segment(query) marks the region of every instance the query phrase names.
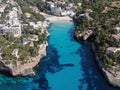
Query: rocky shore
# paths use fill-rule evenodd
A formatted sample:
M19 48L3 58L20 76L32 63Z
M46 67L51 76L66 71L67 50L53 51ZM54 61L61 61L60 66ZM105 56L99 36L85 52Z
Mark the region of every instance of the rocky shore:
M91 30L87 30L83 31L81 32L82 31L77 31L76 30L75 35L77 39L87 40L93 33L93 31Z
M15 64L11 63L7 64L6 61L2 60L1 56L0 59L0 71L7 73L13 76L18 76L16 75L25 76L31 76L35 75L35 73L33 69L36 65L37 66L41 59L46 56L46 49L48 45L47 41L44 41L44 43L40 44L39 47L38 55L35 57L31 57L30 55L28 60L26 60L27 62L23 64L22 65L19 61ZM49 34L46 30L47 35L46 35L48 38Z
M30 61L24 64L19 64L21 63L17 62L17 66L15 66L12 64L5 64L1 59L0 62L0 69L1 71L5 71L9 73L13 76L21 75L22 76L28 76L29 75L30 76L35 75L35 71L34 73L33 68L37 65L39 65L37 64L41 61L39 60L44 57L45 55L46 57L46 48L48 45L48 44L46 41L45 43L40 45L40 50L39 48L38 56L30 58L31 59L27 61Z
M92 49L95 55L95 60L99 68L108 82L110 84L115 87L119 87L120 89L120 72L118 71L112 70L107 68L104 64L99 58L95 50L95 46L96 45L92 44Z
M93 51L95 56L95 60L99 68L103 74L103 75L110 85L114 86L115 87L119 87L120 89L120 71L119 70L117 71L113 69L110 69L104 65L104 63L100 60L98 55L95 50L95 46L94 43L91 44L92 50ZM77 39L78 40L82 39L83 40L87 40L90 36L92 33L90 33L86 35L84 34L85 32L82 33L80 32L75 31L75 36ZM115 68L117 67L112 67Z

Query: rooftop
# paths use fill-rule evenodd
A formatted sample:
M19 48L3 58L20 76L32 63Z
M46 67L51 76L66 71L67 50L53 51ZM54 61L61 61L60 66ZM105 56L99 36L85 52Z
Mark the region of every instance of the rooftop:
M115 34L111 35L116 39L119 40L120 38L120 33L119 34Z
M107 53L112 53L110 52L115 53L117 53L115 52L120 51L120 48L114 47L108 47L107 49Z

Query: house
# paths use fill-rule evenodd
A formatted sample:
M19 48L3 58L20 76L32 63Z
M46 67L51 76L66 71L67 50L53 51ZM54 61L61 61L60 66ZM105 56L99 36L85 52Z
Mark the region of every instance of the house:
M29 22L29 25L33 27L35 29L41 28L42 26L42 22L38 21L39 22Z
M33 46L32 42L37 41L38 41L38 35L32 35L32 37L24 38L23 41L23 45L25 45L29 43L32 45L30 46Z
M48 27L48 22L47 21L41 22L42 21L38 21L36 22L29 22L30 27L31 26L35 29L44 28Z
M61 16L65 16L68 15L66 11L62 11L61 14Z
M28 37L28 40L31 41L38 41L38 35L32 35L32 37Z
M112 47L108 47L106 51L107 54L113 54L117 52L118 51L120 51L120 48Z
M44 21L42 24L43 29L44 28L47 28L49 25L47 21Z
M13 7L12 9L13 10L9 12L6 17L10 18L9 19L6 23L7 24L0 24L0 31L2 35L3 33L3 35L9 32L11 32L14 36L15 37L20 37L22 32L21 31L21 22L20 24L17 14L17 10L18 12L17 7Z
M113 34L112 37L113 37L117 40L120 40L120 33L118 34Z
M61 15L64 16L70 15L71 17L75 15L75 13L71 10L65 10L61 12Z
M52 2L48 2L47 1L46 6L50 11L53 6L54 8L54 3Z
M61 7L58 7L54 6L56 7L51 7L51 13L54 15L59 15L57 16L61 15L61 10L62 12Z
M19 50L18 49L14 49L12 53L12 55L16 57L17 58L19 58L19 54L18 56Z
M20 37L22 32L21 31L21 25L19 26L15 26L17 27L6 25L8 26L6 26L2 28L1 27L1 32L3 32L3 34L7 34L5 33L11 32L14 36L15 37Z
M114 29L118 31L120 31L120 27L115 27Z
M38 20L37 24L41 29L43 25L43 22L39 21Z

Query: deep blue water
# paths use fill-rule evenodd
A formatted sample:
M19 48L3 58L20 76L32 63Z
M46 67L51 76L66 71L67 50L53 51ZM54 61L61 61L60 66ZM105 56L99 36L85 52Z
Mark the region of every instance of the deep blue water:
M119 89L114 88L109 85L108 84L102 75L97 66L94 59L94 56L90 48L90 45L76 42L73 37L73 34L75 27L74 23L70 22L57 22L51 24L48 30L50 34L50 36L48 39L49 47L48 45L47 52L47 56L41 60L38 67L35 68L36 74L36 76L32 77L9 77L2 74L0 74L0 90L119 90Z

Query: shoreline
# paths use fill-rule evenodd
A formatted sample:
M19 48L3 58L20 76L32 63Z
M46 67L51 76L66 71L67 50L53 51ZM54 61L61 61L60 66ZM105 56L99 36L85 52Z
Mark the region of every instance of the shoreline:
M31 58L31 61L24 64L20 65L16 67L14 67L10 64L8 65L7 66L4 62L0 61L0 65L1 65L0 71L7 72L7 74L8 74L13 77L18 76L34 76L36 74L34 70L33 70L38 64L41 60L41 59L45 57L47 53L46 54L46 49L48 45L47 41L45 44L41 44L40 47L40 48L38 53L40 54L35 57Z
M34 70L33 71L34 66L35 68L44 56L45 57L47 53L45 52L47 52L46 49L48 45L48 44L47 40L46 43L40 45L40 48L38 54L39 52L39 55L35 57L31 58L31 61L26 63L25 64L13 67L11 64L6 65L4 62L0 61L0 63L4 63L3 64L2 68L3 67L5 68L0 69L0 71L5 71L9 72L11 76L19 76L17 75L22 76L34 76L36 74ZM48 29L51 25L52 23L59 22L73 22L72 18L68 17L70 16L59 17L51 15L45 14L48 15L48 18L45 17L45 19L49 21L48 27L46 28L47 36L48 39L49 35Z
M103 62L100 61L100 59L95 50L95 46L92 42L91 47L91 48L93 52L95 57L95 61L99 69L108 83L110 85L116 88L120 88L120 78L115 77L107 68L106 70L105 64L104 66Z
M51 15L41 12L39 13L42 14L45 18L47 20L51 23L54 22L63 21L61 22L66 21L73 21L73 19L71 17L67 16L60 16L62 17L58 16Z
M47 54L47 53L46 49L48 45L48 41L46 41L46 44L42 44L40 45L39 54L36 58L31 58L32 61L20 66L16 68L11 68L8 66L7 66L10 70L12 72L10 72L12 76L18 76L16 75L25 76L34 76L36 74L34 70L32 69L38 65L39 62L40 64L41 59L45 57ZM47 34L47 38L48 38L50 34L49 35L48 29L51 25L52 23L59 22L59 21L62 22L72 21L72 19L70 17L66 16L64 17L59 17L54 16L52 17L50 17L50 19L48 27L46 28ZM65 18L67 19L63 20ZM54 17L54 19L52 18ZM67 18L65 17L69 17Z
M49 20L50 23L57 22L61 21L60 22L68 21L72 21L72 18L68 17L70 16L58 17L54 16L49 18L45 19L48 20Z
M115 75L114 70L113 72L106 67L102 61L100 61L100 59L98 55L95 50L96 47L95 47L94 43L91 43L91 49L93 53L95 58L95 62L97 65L100 71L105 79L109 85L116 88L120 88L120 79L119 75L120 77L120 72L118 72L118 75ZM74 34L76 38L77 41L80 42L80 40L85 41L82 39L77 39L76 35Z

